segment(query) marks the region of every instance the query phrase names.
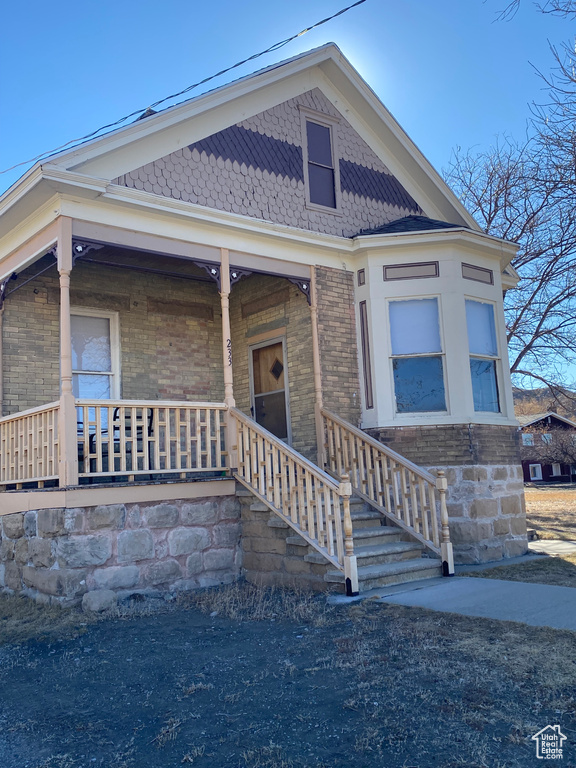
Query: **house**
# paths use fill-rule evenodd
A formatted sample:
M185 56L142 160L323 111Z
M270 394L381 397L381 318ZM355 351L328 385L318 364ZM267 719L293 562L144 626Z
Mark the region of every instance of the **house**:
M329 44L266 69L63 152L34 167L0 199L1 373L0 467L3 587L44 599L77 600L87 591L177 590L230 581L241 573L261 583L343 584L350 594L375 585L453 572L453 561L474 562L518 555L526 550L522 479L506 349L502 292L514 286L513 244L485 235L336 46Z
M543 413L518 416L521 436L521 454L524 482L576 482L576 422L551 411Z

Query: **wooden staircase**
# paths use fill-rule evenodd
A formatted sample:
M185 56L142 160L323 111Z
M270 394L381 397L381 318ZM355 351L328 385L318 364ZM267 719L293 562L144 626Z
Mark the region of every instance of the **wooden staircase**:
M353 527L354 552L356 556L359 587L359 592L365 592L375 588L405 583L411 581L438 577L442 575L440 558L426 556L423 545L419 541L409 540L405 532L392 523L388 524L380 514L358 497L352 497L350 501L351 515ZM342 571L330 569L324 576L325 582L344 584Z
M442 473L436 478L333 414L323 411L326 441L324 462L331 475L308 460L236 409L231 409L237 432L237 467L233 475L256 500L250 509L273 512L268 526L291 528L294 533L286 531L286 546L301 549L304 562L323 567L324 582L342 585L349 596L375 588L444 575L452 575L454 571L445 499L446 481Z

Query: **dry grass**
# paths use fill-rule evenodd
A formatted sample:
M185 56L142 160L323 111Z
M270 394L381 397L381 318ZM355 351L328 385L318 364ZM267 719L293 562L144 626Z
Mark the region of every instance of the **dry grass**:
M97 616L80 613L80 611L55 605L49 606L36 603L28 598L4 594L0 594L0 644L11 643L20 643L30 639L49 639L74 636L86 631L88 625L98 620Z
M211 615L234 620L265 621L273 621L281 617L295 622L304 621L311 622L315 626L322 626L329 618L330 612L324 595L297 588L289 590L271 587L263 587L243 582L237 582L222 589L211 589L183 594L179 599L181 607L193 607Z
M544 557L521 564L499 566L492 569L465 573L466 576L497 579L571 587L576 588L576 555L561 557Z
M530 737L548 722L558 723L569 733L576 733L576 633L393 606L374 599L348 605L328 606L323 596L237 584L185 596L161 615L107 618L90 628L89 635L46 648L30 643L10 649L13 666L0 674L7 702L5 720L8 737L23 722L30 741L53 745L58 754L42 763L31 759L5 765L10 768L25 764L55 768L85 768L87 754L100 754L110 768L153 768L157 765L229 766L233 768L346 768L351 765L385 768L522 768L536 760ZM80 695L89 711L70 721L70 702ZM77 735L81 718L95 726L82 732L90 742L90 753ZM50 701L50 716L44 720L44 701ZM35 612L48 610L26 603Z
M571 486L561 487L537 487L525 487L527 526L536 530L539 538L550 539L576 540L576 488Z

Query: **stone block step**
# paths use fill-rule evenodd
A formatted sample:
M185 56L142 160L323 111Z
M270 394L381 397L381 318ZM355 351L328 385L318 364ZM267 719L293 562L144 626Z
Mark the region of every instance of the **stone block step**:
M286 544L289 545L301 547L306 547L310 546L306 540L300 536L296 534L297 535L291 535L286 538Z
M358 528L353 531L353 538L356 546L370 546L389 541L400 541L402 536L402 531L398 528L386 526Z
M279 528L286 529L290 527L287 523L282 520L279 516L273 514L267 522L268 527L275 528Z
M355 547L354 553L357 557L359 567L413 559L421 557L422 551L422 546L418 543L414 542L396 541L388 542L370 546L359 546Z
M358 567L359 587L360 593L378 587L405 583L411 581L441 576L442 572L440 560L429 558L421 558L411 560L374 565ZM330 583L339 583L344 584L345 580L344 573L338 570L330 570L324 575L324 580Z
M250 505L250 510L254 512L269 512L270 510L268 506L262 502L260 501L256 501Z

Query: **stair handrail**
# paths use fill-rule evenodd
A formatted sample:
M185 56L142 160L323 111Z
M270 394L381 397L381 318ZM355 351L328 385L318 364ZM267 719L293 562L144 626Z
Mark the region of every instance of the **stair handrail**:
M237 434L237 446L231 446L238 456L238 466L233 473L235 478L336 567L344 572L347 595L358 594L358 578L356 557L354 553L353 532L350 508L351 485L348 478L344 476L338 482L326 472L236 408L231 407L228 414L236 420Z
M438 471L437 478L430 473L327 409L320 408L325 432L325 459L328 470L338 477L348 475L355 493L437 555L441 555L444 575L454 574L453 552L450 540L449 521L446 503L447 480L443 471ZM439 510L436 504L436 490L439 496ZM342 445L342 441L352 443L353 447ZM335 431L334 424L338 427L343 436ZM363 446L368 446L371 450L365 451ZM438 523L440 517L440 530Z

